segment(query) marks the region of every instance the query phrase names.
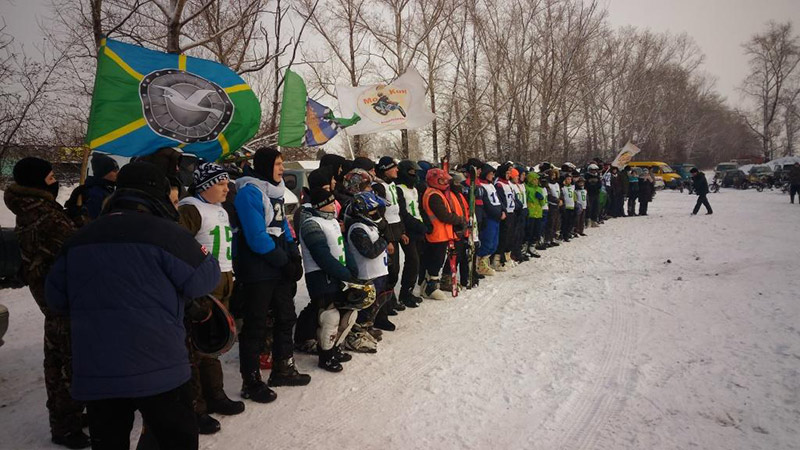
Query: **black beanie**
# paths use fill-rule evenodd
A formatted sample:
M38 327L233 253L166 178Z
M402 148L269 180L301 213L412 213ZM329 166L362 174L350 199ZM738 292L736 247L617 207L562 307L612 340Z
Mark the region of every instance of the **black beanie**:
M393 158L389 156L381 157L377 165L377 170L384 172L393 168L397 166L397 164Z
M375 168L375 163L370 159L366 157L356 157L353 163L352 168L357 168L362 169L368 172Z
M126 189L136 190L144 192L159 200L164 200L168 199L170 191L170 184L168 180L157 166L151 163L143 161L137 161L126 165L120 170L117 180L117 188L121 190Z
M480 177L481 179L486 180L489 173L493 173L497 170L491 165L487 163L483 165L482 171Z
M314 209L319 209L332 203L336 200L332 192L324 189L320 187L311 187L309 195L311 204Z
M315 188L320 188L327 185L330 185L333 175L331 170L331 166L322 166L308 174L308 179L309 189L312 190Z
M45 179L53 169L51 163L43 159L32 157L26 157L17 162L13 169L13 177L15 182L20 186L43 189L47 189L47 185Z
M118 163L112 158L106 155L95 153L92 158L91 163L92 166L93 176L97 178L102 178L109 173L119 169Z
M345 161L345 158L339 155L333 154L327 154L322 156L320 160L320 167L331 167L331 172L334 177L337 177L339 174ZM342 170L342 175L344 172Z
M273 185L278 185L281 180L274 180L273 176L275 160L282 155L275 147L262 147L257 150L253 159L253 166L254 172Z
M484 165L484 163L477 158L472 157L474 158L469 158L467 162L467 165L472 167L476 169L481 169Z

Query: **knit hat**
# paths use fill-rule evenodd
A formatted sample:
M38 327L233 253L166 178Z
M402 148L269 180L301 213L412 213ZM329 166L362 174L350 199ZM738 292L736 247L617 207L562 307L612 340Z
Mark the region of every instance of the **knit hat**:
M51 164L47 161L36 157L26 157L17 162L13 169L13 173L14 181L21 186L35 188L46 189L47 185L45 179L53 169Z
M488 175L491 173L495 173L496 169L491 165L487 163L483 165L480 177L481 179L486 180Z
M356 157L353 163L352 168L356 168L364 170L368 172L375 168L375 163L370 159L366 157Z
M111 172L120 170L117 161L109 156L98 153L94 153L91 161L92 171L95 178L102 178Z
M316 188L320 188L327 185L330 185L333 178L332 166L321 166L321 167L309 173L307 177L310 191Z
M157 166L151 163L143 161L137 161L126 165L120 170L117 180L117 186L119 190L128 189L141 191L146 193L159 200L164 200L168 199L170 190L170 183Z
M311 206L315 209L319 209L325 206L329 205L335 201L333 193L320 187L312 187L309 194Z
M510 178L519 177L520 173L518 169L514 168L511 168Z
M275 160L282 155L275 147L262 147L257 150L253 159L253 169L255 173L265 180L274 185L280 184L280 180L274 180L273 177Z
M396 161L392 157L388 156L384 156L380 158L380 159L377 165L377 170L384 172L393 168L397 166Z
M336 178L339 173L345 161L345 158L339 155L333 154L327 154L322 156L320 160L320 167L330 167L332 175ZM344 175L344 171L343 170L340 175Z
M200 193L208 189L222 181L226 181L230 179L229 175L223 167L214 163L201 163L193 174L193 180L196 192Z

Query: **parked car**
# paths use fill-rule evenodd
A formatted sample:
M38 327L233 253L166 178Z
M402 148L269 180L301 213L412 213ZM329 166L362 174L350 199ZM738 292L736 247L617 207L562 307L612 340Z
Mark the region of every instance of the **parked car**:
M670 166L674 171L680 175L683 180L691 180L691 169L696 168L695 164L687 163L679 163L677 164L673 164Z
M749 186L748 176L742 171L738 169L732 170L725 171L721 181L721 187L734 187L738 189L745 189Z
M720 163L715 167L714 178L720 180L721 183L724 179L727 173L733 171L738 171L739 165L735 162L727 162L723 163ZM724 188L724 182L723 185Z
M631 167L640 167L647 168L654 176L660 176L662 179L666 187L673 189L678 186L678 182L681 178L681 175L674 171L670 166L663 162L655 161L633 161L628 164Z
M773 169L768 165L755 165L749 170L748 175L748 180L750 184L761 184L767 187L771 188L775 181Z

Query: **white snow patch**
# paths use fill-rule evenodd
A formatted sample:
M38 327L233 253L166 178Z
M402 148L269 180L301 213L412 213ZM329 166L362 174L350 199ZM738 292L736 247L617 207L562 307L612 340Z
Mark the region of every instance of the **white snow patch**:
M648 217L616 219L572 242L543 252L543 257L484 281L479 288L443 302L425 301L420 308L400 313L394 320L399 330L386 334L376 355L356 355L341 374L331 374L317 368L314 356L296 355L299 367L313 376L308 387L277 389L279 400L266 406L248 402L246 412L236 417L220 417L222 432L201 438L201 448L247 449L355 448L414 449L644 448L763 449L798 448L800 429L800 266L798 262L800 207L775 191L762 192L725 189L709 196L715 215L688 216L696 197L671 191L658 192ZM0 420L4 429L1 448L50 448L42 371L42 317L26 289L0 292L0 301L11 310L11 326L0 353ZM222 358L228 394L238 399L239 376L236 348ZM297 296L298 311L308 300L304 285ZM5 225L9 214L0 210Z

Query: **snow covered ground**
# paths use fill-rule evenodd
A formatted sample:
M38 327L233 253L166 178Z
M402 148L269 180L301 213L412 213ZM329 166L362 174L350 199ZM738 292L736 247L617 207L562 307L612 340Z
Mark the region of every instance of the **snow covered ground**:
M660 191L650 209L651 216L612 220L586 237L544 252L544 257L485 281L479 288L440 303L429 301L396 317L397 332L387 333L376 355L356 355L341 374L331 374L316 368L316 358L298 354L298 366L312 375L312 385L300 388L278 388L278 401L268 405L249 403L241 416L220 418L224 430L213 436L201 437L201 448L248 449L339 449L359 447L393 449L584 449L687 449L800 449L800 207L776 192L723 190L710 196L715 215L689 217L696 196ZM0 449L54 448L49 441L42 371L42 318L26 290L0 291L0 301L11 309L11 326L0 353ZM239 380L235 350L224 357L227 392L238 399ZM13 218L3 209L0 224L13 226ZM300 308L308 300L303 286L297 300Z

